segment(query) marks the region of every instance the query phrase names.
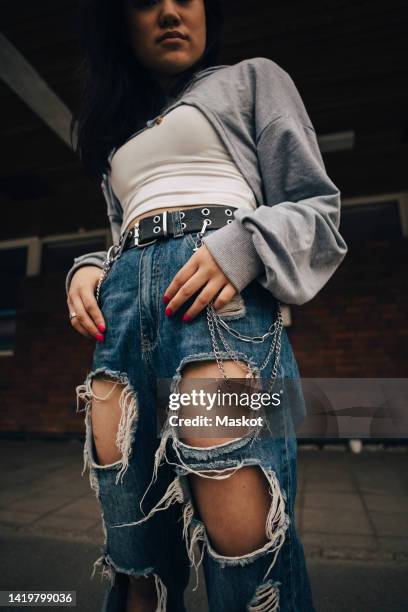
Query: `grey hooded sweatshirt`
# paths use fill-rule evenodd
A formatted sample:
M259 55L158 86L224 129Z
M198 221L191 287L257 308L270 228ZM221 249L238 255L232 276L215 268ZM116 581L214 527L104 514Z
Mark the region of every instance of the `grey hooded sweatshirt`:
M315 131L296 86L288 73L272 60L260 56L242 61L234 65L218 65L196 72L176 100L162 110L161 116L181 104L190 104L200 109L211 123L254 193L257 205L256 209L235 209L233 222L204 236L202 240L226 276L239 292L255 279L282 303L300 305L312 299L326 283L347 254L347 246L338 229L340 221L340 191L327 175L319 148ZM113 242L118 244L124 211L112 188L108 174L104 174L101 186L106 201ZM84 264L102 267L106 252L100 251L76 257L66 279L67 295L73 273ZM150 120L138 133L155 124ZM111 161L115 148L108 157Z

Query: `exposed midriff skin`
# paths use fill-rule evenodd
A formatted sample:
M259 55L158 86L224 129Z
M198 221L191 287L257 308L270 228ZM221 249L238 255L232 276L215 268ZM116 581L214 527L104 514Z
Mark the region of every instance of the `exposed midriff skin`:
M183 210L191 208L200 208L204 206L209 206L205 204L192 204L194 205L189 205L178 207L163 207L148 211L132 219L132 220L128 225L125 231L129 228L134 226L137 220L141 220L145 217L160 213L166 210L171 211L179 210Z

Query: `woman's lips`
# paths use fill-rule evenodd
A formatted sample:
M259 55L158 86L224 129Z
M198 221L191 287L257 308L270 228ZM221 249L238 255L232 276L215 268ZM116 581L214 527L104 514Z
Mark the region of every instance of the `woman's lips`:
M161 44L171 42L183 42L187 39L180 37L166 37L160 41Z

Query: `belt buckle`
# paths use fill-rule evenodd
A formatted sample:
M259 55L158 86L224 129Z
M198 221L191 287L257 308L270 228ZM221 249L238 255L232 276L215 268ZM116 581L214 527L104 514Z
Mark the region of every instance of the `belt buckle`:
M135 225L133 227L134 233L133 238L134 236L134 245L139 248L155 243L157 240L157 238L145 243L141 244L139 244L139 221L137 221Z

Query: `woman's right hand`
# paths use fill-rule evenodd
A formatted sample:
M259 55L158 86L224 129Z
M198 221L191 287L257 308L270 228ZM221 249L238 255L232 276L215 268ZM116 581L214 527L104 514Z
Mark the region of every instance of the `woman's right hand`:
M67 298L69 313L74 312L78 315L71 319L71 326L78 332L89 339L101 341L104 340L103 333L106 327L103 316L98 306L95 295L96 287L102 272L100 267L92 265L84 265L77 270L72 277Z

